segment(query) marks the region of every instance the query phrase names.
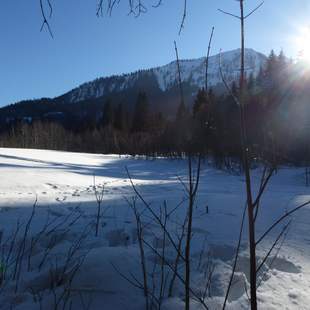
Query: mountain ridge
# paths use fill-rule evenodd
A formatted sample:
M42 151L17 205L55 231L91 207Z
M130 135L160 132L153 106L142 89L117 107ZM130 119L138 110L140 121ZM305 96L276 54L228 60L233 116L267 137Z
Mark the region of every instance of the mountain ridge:
M138 75L142 73L147 74L154 74L158 83L159 88L163 91L170 89L175 85L177 72L176 59L165 65L131 72L120 75L113 75L105 77L101 77L89 82L84 83L62 95L68 98L71 103L100 97L108 93L119 92L133 86L136 81ZM219 56L221 55L222 70L229 83L237 79L239 70L240 56L240 49L233 50L214 55L209 58L208 85L213 87L222 82L219 74ZM189 83L200 88L205 85L205 65L206 57L202 57L191 59L184 59L180 60L181 74L182 81ZM245 50L245 65L247 74L253 73L254 75L258 74L260 68L268 58L265 55L249 48Z
M175 60L165 65L124 74L98 78L92 81L84 83L77 87L55 98L44 98L32 100L26 100L0 108L0 129L16 121L43 120L61 121L67 124L76 123L98 122L102 114L104 104L109 101L116 105L122 103L130 114L133 110L136 102L137 95L142 91L147 94L150 108L153 112L159 112L165 114L169 118L174 117L180 102L179 86L177 82L177 65ZM180 60L181 75L185 102L189 107L193 104L195 95L199 89L205 86L205 56L201 58ZM221 64L223 73L228 84L238 80L240 69L240 49L221 53ZM219 62L220 54L209 57L208 84L219 95L225 91L219 71ZM245 65L246 73L256 76L267 60L266 56L251 49L245 49Z

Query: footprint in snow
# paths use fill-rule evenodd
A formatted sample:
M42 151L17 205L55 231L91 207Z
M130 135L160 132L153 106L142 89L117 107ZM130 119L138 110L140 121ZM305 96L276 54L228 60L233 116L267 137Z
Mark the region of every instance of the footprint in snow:
M59 188L55 185L50 183L46 183L46 185L47 185L53 188L54 189L55 189Z
M66 200L67 198L65 195L62 199L59 197L58 196L55 200L59 202L62 202Z

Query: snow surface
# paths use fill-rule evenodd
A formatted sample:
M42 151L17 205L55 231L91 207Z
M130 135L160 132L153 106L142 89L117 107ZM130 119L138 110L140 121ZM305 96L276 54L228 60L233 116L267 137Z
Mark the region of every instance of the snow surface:
M20 280L15 294L15 281L4 281L5 285L1 287L0 309L39 309L41 295L42 309L54 309L55 296L60 296L66 287L61 282L52 295L50 287L51 267L63 266L70 249L83 231L87 233L77 253L85 258L71 285L73 309L144 309L144 299L142 291L128 283L122 275L130 277L130 273L141 280L139 256L134 217L124 198L130 199L134 194L125 170L127 166L134 182L154 210L158 211L166 199L168 210L172 210L187 195L178 178L186 182L187 164L185 160L133 158L124 156L72 153L44 150L6 149L0 150L0 221L2 236L1 251L2 263L8 248L4 241L13 236L18 223L23 224L16 240L19 245L37 195L38 203L27 240L27 245L38 235L38 241L34 247L29 268L22 264ZM210 296L205 300L210 309L220 309L230 273L235 246L237 241L244 201L244 177L214 169L210 164L204 162L194 217L192 259L192 286L195 291L203 291L205 282L203 267L210 256L215 267L213 275ZM309 234L310 208L306 207L295 215L288 234L270 269L266 273L258 291L259 309L309 309L310 299L310 238ZM277 218L286 211L300 203L310 199L310 190L304 186L303 168L282 167L273 178L262 202L257 231L258 237ZM238 266L227 309L249 309L248 300L245 290L248 285L247 229L245 229ZM94 236L94 222L97 209L94 194L94 174L97 187L105 185L102 217L98 237ZM173 298L164 300L163 309L181 309L184 305L182 300L183 290L179 282L175 289ZM162 234L153 221L147 221L145 237L153 244L162 241ZM177 209L170 223L172 231L185 215L186 202ZM259 256L263 257L279 232L278 228L259 248ZM150 249L146 249L147 264L152 267L156 258ZM253 180L255 187L259 184L261 169L257 168L253 172ZM42 228L50 220L53 232L41 234ZM175 249L167 244L167 255L173 255ZM202 309L201 305L193 301L192 309ZM198 256L202 256L201 266L197 266ZM138 200L137 207L143 209L142 205ZM53 246L49 243L53 235Z

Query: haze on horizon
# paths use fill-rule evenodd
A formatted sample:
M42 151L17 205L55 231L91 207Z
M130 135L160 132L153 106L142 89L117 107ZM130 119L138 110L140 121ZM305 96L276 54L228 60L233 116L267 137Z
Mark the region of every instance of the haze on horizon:
M215 26L215 34L211 54L216 54L220 49L224 51L239 48L239 36L238 21L217 11L220 8L234 13L238 13L238 3L232 0L220 1L215 4L204 0L188 1L188 12L183 32L179 37L178 32L183 10L182 2L177 0L163 1L163 5L156 9L152 9L138 18L127 16L128 10L125 3L114 10L112 18L105 15L101 18L96 17L96 1L69 0L64 2L54 1L53 15L50 21L54 36L53 40L46 31L40 32L42 18L38 1L16 3L6 0L1 4L0 19L0 33L1 41L0 58L1 78L0 106L26 99L57 96L85 82L99 77L125 73L166 64L174 59L173 41L177 40L181 59L197 58L205 55L211 26ZM267 54L274 48L277 52L282 49L288 57L296 58L301 49L296 39L301 28L309 27L310 5L306 0L295 1L283 0L280 7L275 1L267 0L262 8L246 23L246 47ZM249 0L245 4L248 12L258 5L261 1Z

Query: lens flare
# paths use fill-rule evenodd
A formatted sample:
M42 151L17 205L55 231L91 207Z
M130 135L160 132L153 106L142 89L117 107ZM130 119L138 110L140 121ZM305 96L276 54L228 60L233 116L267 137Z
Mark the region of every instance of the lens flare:
M299 33L296 38L296 43L298 50L299 53L298 58L302 61L304 61L310 64L310 26L306 26L308 27L303 27L299 29Z

